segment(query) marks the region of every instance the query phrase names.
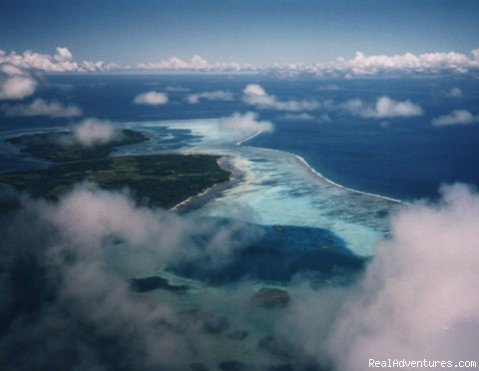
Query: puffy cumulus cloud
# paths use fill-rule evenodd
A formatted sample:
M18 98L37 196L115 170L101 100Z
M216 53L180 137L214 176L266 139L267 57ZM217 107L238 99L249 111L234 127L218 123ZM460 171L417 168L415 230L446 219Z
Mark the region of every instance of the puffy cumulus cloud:
M211 63L204 59L198 55L194 55L188 62L179 58L175 57L157 62L142 63L137 66L139 69L156 70L179 70L202 71L228 71L232 72L237 71L254 71L258 69L254 66L249 64L242 64L234 62L229 63L219 62Z
M378 98L374 105L366 104L360 99L351 99L339 105L339 108L353 114L365 118L375 118L379 119L384 118L410 117L423 115L423 110L419 105L414 103L409 100L401 101L396 101L386 96L383 96Z
M243 114L236 112L232 115L227 117L223 117L219 119L218 125L220 130L226 132L236 132L241 133L252 134L260 132L272 132L274 128L273 124L269 121L262 121L258 119L258 114L253 112L248 112Z
M139 93L141 94L136 95L133 101L136 104L148 105L153 106L163 105L167 104L169 100L167 94L162 92L152 91L148 91L150 92Z
M75 105L65 105L55 100L49 102L39 98L38 98L29 103L21 104L20 103L14 104L5 104L0 107L6 116L15 117L42 116L57 118L73 117L80 116L82 113L81 109Z
M433 126L441 127L443 126L466 125L474 124L479 122L479 115L474 115L467 110L453 110L451 113L434 118L431 122Z
M297 300L290 314L289 336L302 345L305 352L325 364L332 364L334 370L369 370L368 359L447 360L455 362L461 360L475 360L479 338L479 297L477 293L479 274L477 267L479 263L479 195L473 190L462 184L442 188L442 200L437 204L420 203L404 207L391 220L392 237L377 246L377 252L358 284L348 288L322 290ZM424 366L418 369L433 369L438 367Z
M117 139L121 136L121 132L114 123L106 120L100 120L93 118L88 118L73 126L72 133L73 144L79 144L88 147L100 144L104 144Z
M119 69L119 66L114 64L107 64L101 61L95 62L88 61L78 62L74 61L72 53L66 48L58 47L54 55L43 54L27 51L19 54L14 51L10 53L0 50L0 100L9 99L22 99L31 95L35 92L38 84L35 75L40 72L82 72L109 71Z
M322 105L319 101L311 100L302 100L298 101L294 100L284 101L279 100L273 95L268 94L263 87L257 84L248 84L243 91L244 95L242 100L247 104L255 106L261 109L270 109L282 111L291 111L295 112L300 111L311 111L319 109Z
M67 48L61 47L57 47L54 55L36 53L28 50L20 54L14 51L8 54L4 51L0 51L0 65L5 64L11 65L23 70L35 70L47 72L84 72L109 71L119 69L119 66L111 63L109 64L102 61L85 61L79 62L75 61L72 54Z
M477 72L479 69L479 56L478 49L472 51L470 56L460 53L453 52L443 53L426 53L418 55L407 53L400 55L376 55L368 56L358 51L353 59L349 59L339 58L334 61L326 63L306 64L292 64L278 65L274 67L273 71L282 74L310 74L324 76L342 76L346 77L363 76L386 74L397 74L410 73L414 74L449 73L465 74L471 72Z
M191 94L187 95L186 99L187 99L188 103L192 104L196 104L200 102L201 99L213 101L218 100L227 101L231 101L235 98L232 92L227 90L217 90L215 91L208 91L200 93Z
M55 203L38 200L25 199L7 224L0 224L0 314L0 356L3 368L11 370L49 370L68 363L69 368L79 370L185 370L198 352L197 347L207 339L207 330L193 314L173 307L159 293L154 304L131 292L127 274L114 269L111 264L111 253L118 250L120 245L133 249L138 254L148 256L149 267L154 275L156 268L178 260L194 261L205 266L209 264L222 264L256 234L242 224L221 224L215 221L190 219L168 212L139 207L125 194L103 191L88 185L81 185Z
M34 93L38 85L36 80L30 75L14 65L8 64L2 64L0 61L0 100L15 100L22 99L31 95Z
M73 56L69 49L62 47L57 47L56 50L56 54L54 55L54 59L60 62L65 61L69 61L73 60Z

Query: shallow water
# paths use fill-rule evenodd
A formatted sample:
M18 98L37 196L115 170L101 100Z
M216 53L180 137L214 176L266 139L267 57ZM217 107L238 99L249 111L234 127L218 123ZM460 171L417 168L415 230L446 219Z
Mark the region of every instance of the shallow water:
M194 265L183 264L167 267L152 254L121 244L113 245L106 258L111 268L126 278L160 275L172 284L187 285L190 289L183 293L171 292L162 289L136 294L138 299L161 305L166 303L177 311L199 311L209 317L227 317L228 327L217 333L199 333L191 339L198 351L197 361L211 369L216 369L219 363L226 360L239 360L247 364L270 366L284 364L284 359L259 348L258 344L266 336L274 335L277 325L283 321L285 313L283 309L266 309L252 305L251 297L262 287L284 287L293 297L317 282L321 285L340 282L360 270L365 258L372 255L377 241L388 235L387 218L396 203L383 198L353 192L330 183L319 175L294 155L275 150L252 147L241 141L254 135L250 132L226 133L219 131L216 119L202 120L169 121L129 123L124 126L146 132L151 137L148 142L119 148L113 155L133 154L138 155L164 152L207 153L229 156L227 161L242 174L234 186L226 189L189 214L199 217L242 220L260 227L263 231L263 237L240 253L231 264L215 269L204 270ZM247 331L245 339L231 339L229 335L236 331ZM19 159L26 168L30 164L28 159Z
M155 138L163 133L165 125L172 131L190 130L194 136L188 141L182 141L182 147L175 149L183 153L211 153L228 156L233 165L244 174L242 181L233 187L224 191L212 201L207 203L194 213L204 216L211 216L225 218L239 218L251 223L267 226L277 225L315 228L329 231L344 242L344 246L358 256L370 256L374 254L374 245L388 234L387 217L391 211L398 204L384 198L352 192L334 185L322 178L295 156L285 152L248 146L247 142L237 146L239 141L254 134L249 132L231 133L222 133L218 128L217 121L213 119L208 120L194 120L129 124L129 127L146 130ZM146 148L140 145L122 149L118 154L142 154L168 150L160 140L152 139Z

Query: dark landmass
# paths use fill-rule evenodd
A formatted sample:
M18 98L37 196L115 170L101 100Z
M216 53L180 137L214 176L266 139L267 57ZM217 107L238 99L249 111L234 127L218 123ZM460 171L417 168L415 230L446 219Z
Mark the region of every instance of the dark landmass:
M120 190L128 186L137 202L151 206L170 208L184 200L199 193L216 184L229 180L229 173L220 168L217 162L219 157L204 155L159 155L108 157L111 151L117 147L147 141L148 137L137 131L124 129L116 139L108 143L87 147L76 144L71 132L55 132L20 136L8 139L8 143L22 146L21 152L25 152L37 157L50 160L58 164L45 169L0 174L0 185L9 185L18 190L25 191L36 197L44 197L54 200L67 191L76 183L86 181L94 183L105 189ZM0 207L5 208L12 208L8 200L2 200Z
M71 132L62 131L21 136L7 139L6 142L11 144L23 146L20 150L23 153L28 153L34 156L52 161L57 163L98 159L107 157L114 148L125 145L140 143L148 140L148 137L138 131L123 129L117 138L107 143L94 145L89 147L86 147L76 143Z
M190 288L186 285L174 285L170 284L168 280L162 277L158 276L153 276L149 277L130 279L130 286L133 291L142 293L145 292L149 292L158 289L162 289L173 292L185 292Z
M268 309L275 308L283 308L287 306L290 301L290 297L287 291L281 289L275 288L261 288L253 297L253 302L257 305Z
M132 191L136 201L150 206L170 208L182 201L201 192L217 183L229 180L229 173L220 168L217 163L218 157L206 155L181 155L169 154L167 155L131 156L114 157L88 161L81 161L57 165L41 170L0 174L0 185L9 185L18 190L26 191L34 197L44 197L55 200L61 195L71 189L74 184L85 181L92 182L105 189L120 190L127 187Z

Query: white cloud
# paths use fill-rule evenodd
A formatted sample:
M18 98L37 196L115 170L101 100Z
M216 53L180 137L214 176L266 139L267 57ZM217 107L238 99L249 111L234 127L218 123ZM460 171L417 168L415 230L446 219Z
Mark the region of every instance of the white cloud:
M224 117L219 119L219 126L220 130L228 132L253 133L260 132L271 132L274 128L273 124L269 121L262 121L258 120L258 114L253 112L248 112L244 114L238 113L237 112L230 116Z
M244 94L243 99L245 103L255 106L261 109L270 109L284 111L312 111L320 108L322 104L318 101L312 100L302 100L298 101L294 100L284 101L279 100L273 95L268 94L263 87L257 84L248 84L243 91Z
M464 125L468 125L473 124L479 122L479 115L474 115L470 112L466 110L454 110L450 113L433 119L431 122L433 126L439 126L437 127L443 126Z
M22 99L31 95L35 92L38 84L37 80L33 75L39 72L82 72L109 71L119 69L119 66L114 64L106 64L102 61L94 62L88 61L78 62L74 61L72 53L66 48L57 47L55 55L41 54L30 51L26 51L20 54L15 52L7 53L1 50L0 51L0 100L7 99Z
M173 57L167 60L163 60L158 62L141 63L136 66L140 69L155 70L180 70L203 71L252 71L258 69L254 66L249 64L240 64L235 62L227 63L220 62L212 63L209 62L198 55L194 55L188 62L177 57Z
M149 105L153 106L164 105L168 103L168 95L162 92L150 91L148 92L141 93L137 95L136 95L133 101L134 103L138 104Z
M106 191L84 184L78 185L55 202L23 198L10 221L0 224L0 267L2 272L18 272L23 279L13 280L10 274L0 274L0 313L2 317L2 331L0 352L3 369L51 369L53 364L63 364L69 360L72 368L88 370L117 369L161 370L190 369L189 365L199 358L195 355L205 349L198 343L212 336L204 325L206 320L160 296L154 303L132 292L128 280L134 277L158 274L158 268L172 262L193 262L206 269L228 263L238 251L247 246L260 235L258 229L240 222L228 222L197 218L139 206L125 193ZM112 262L111 254L133 251L120 267ZM208 320L218 318L218 313L214 310L207 314ZM19 347L26 347L28 352L18 352Z
M454 98L459 97L463 96L461 95L463 94L461 89L457 87L454 87L445 93L446 96Z
M121 132L112 122L104 120L100 120L93 118L88 118L73 127L73 138L76 144L77 143L87 147L100 144L104 144L117 139L121 136Z
M37 81L27 75L11 75L4 78L0 78L0 100L9 99L14 100L18 99L22 99L31 95L35 92L37 85Z
M109 71L119 69L119 66L115 64L108 64L102 61L84 61L80 62L74 61L73 55L67 48L57 47L54 55L36 53L28 50L20 54L16 53L14 51L8 54L3 51L0 51L0 65L5 64L12 65L23 70L37 70L47 72L84 72Z
M65 61L69 61L73 60L73 56L71 52L67 48L57 47L56 50L58 52L54 55L54 59L60 62Z
M288 64L275 66L274 72L288 74L309 74L325 76L342 76L347 77L402 73L426 74L435 73L453 73L462 74L479 70L479 49L471 51L471 57L461 53L452 52L444 53L426 53L418 55L407 53L400 55L379 55L367 56L358 51L353 59L349 59L339 58L334 61L326 63L306 64Z
M391 218L392 238L377 245L377 252L359 283L350 288L321 290L297 300L291 310L288 336L298 341L309 355L323 362L332 361L335 370L369 370L368 359L447 360L455 362L461 360L476 360L479 337L479 297L476 292L479 282L479 247L479 197L476 192L463 185L456 185L442 189L442 201L435 205L420 203L406 207ZM419 369L437 369L438 367L419 367Z
M339 76L344 77L365 76L385 74L414 74L449 73L462 74L479 71L479 49L471 51L470 55L455 52L441 53L426 53L418 55L407 53L400 55L377 55L367 56L358 51L353 59L338 58L332 62L307 64L296 63L292 64L277 64L270 66L256 66L248 63L228 62L210 62L198 55L194 55L189 61L174 57L156 62L140 63L132 69L139 69L165 71L229 72L247 72L270 73L282 75L295 75L300 74L326 76ZM85 72L123 70L131 70L131 66L122 66L112 63L106 63L102 61L76 61L68 48L58 47L53 55L37 53L32 51L26 51L22 53L0 51L0 65L5 64L13 65L23 70L35 70L49 72Z
M36 80L16 66L9 64L4 64L0 63L0 100L4 100L9 99L13 100L22 99L31 95L35 92L37 85Z
M82 112L81 109L75 105L68 105L66 106L55 100L49 102L39 98L36 98L33 102L22 104L2 105L1 109L5 114L6 116L15 117L42 116L47 116L56 118L81 116Z
M193 94L189 94L186 98L189 103L191 104L195 104L199 103L201 99L203 99L212 101L217 100L228 101L232 101L234 97L232 92L231 91L223 90L219 90L215 91L208 91L200 93Z
M418 105L409 100L401 101L396 101L386 96L383 96L378 98L374 105L367 104L358 98L349 100L339 106L342 109L347 111L352 114L365 118L385 118L406 117L410 117L423 115L423 109Z

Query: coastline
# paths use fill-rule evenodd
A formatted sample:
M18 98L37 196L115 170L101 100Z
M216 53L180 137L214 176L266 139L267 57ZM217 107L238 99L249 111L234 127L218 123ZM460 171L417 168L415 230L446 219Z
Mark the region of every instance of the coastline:
M181 213L187 212L199 208L208 202L212 200L218 195L225 190L233 187L244 178L244 174L240 168L234 166L231 160L234 156L228 155L223 155L218 160L218 165L224 170L232 174L230 180L216 184L206 189L197 195L191 196L172 207L169 210ZM368 197L379 199L399 205L410 205L407 202L390 197L358 190L347 187L333 181L311 166L302 156L286 151L261 147L256 148L266 151L275 152L292 157L298 164L306 169L310 173L317 177L322 181L333 186L352 193ZM235 146L240 146L258 136L262 134L262 129L234 143ZM211 152L206 151L202 154L216 154Z
M292 157L303 166L311 173L318 177L323 181L329 184L344 190L357 194L370 197L377 198L390 202L402 205L409 205L409 203L401 200L386 196L381 195L358 190L339 184L330 179L325 176L320 172L311 166L302 156L286 151L280 150L261 147L257 147L265 150L285 154L286 154ZM262 133L261 130L250 136L235 143L237 145L241 145L252 139L256 137Z
M231 174L229 180L212 185L201 192L195 195L189 197L170 208L169 211L172 211L180 213L185 213L199 208L216 197L225 190L233 187L241 181L244 175L242 171L233 165L232 156L226 155L220 157L217 161L219 167Z
M230 155L222 155L217 162L219 167L231 173L231 177L228 181L215 184L214 185L195 195L191 196L175 205L168 210L180 213L184 213L198 208L214 198L225 190L233 187L243 179L245 174L238 167L234 166L231 160L234 157ZM234 145L239 146L248 141L262 134L263 130L258 130L258 131L234 143ZM202 154L211 155L215 155L215 153L206 151Z

